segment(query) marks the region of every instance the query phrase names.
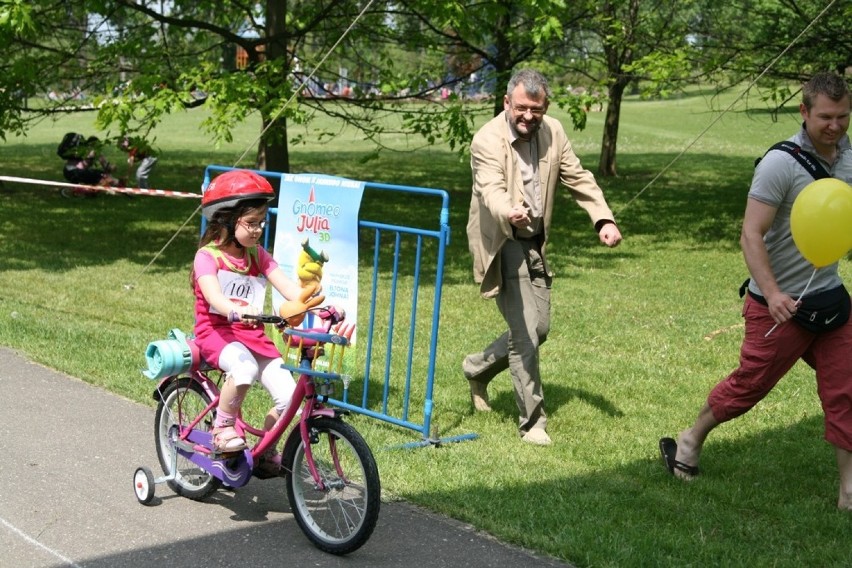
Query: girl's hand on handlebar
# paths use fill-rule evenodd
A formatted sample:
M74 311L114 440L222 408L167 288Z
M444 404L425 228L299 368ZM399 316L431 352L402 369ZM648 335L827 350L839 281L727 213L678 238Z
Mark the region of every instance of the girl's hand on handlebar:
M280 316L272 314L247 314L243 316L244 321L250 322L268 324L273 324L279 326L286 326L286 319Z
M243 323L247 325L254 326L258 325L256 319L250 317L258 314L259 310L250 304L245 306L239 306L229 312L228 319L230 323Z
M302 316L309 312L314 314L325 322L330 326L340 323L345 319L345 311L341 308L331 305L321 307L308 309L296 314ZM256 313L252 314L242 314L242 321L269 324L274 324L280 329L287 327L296 327L291 320L293 316L289 315L261 314Z

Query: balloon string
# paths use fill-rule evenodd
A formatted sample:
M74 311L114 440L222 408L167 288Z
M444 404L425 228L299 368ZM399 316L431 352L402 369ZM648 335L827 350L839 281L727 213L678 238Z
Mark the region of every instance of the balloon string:
M798 307L802 298L805 294L809 288L811 284L818 269L816 267L807 283L805 288L799 296L799 297L796 301L796 307ZM776 323L765 335L764 337L768 337L780 324Z

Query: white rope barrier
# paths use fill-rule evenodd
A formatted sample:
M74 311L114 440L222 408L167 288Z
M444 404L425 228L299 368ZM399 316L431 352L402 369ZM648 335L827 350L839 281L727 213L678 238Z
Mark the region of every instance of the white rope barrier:
M50 180L42 180L9 176L0 176L0 181L46 186L61 188L67 188L89 192L102 192L110 194L119 193L135 195L145 195L163 197L187 198L198 199L202 196L200 194L170 190L106 186L69 183Z

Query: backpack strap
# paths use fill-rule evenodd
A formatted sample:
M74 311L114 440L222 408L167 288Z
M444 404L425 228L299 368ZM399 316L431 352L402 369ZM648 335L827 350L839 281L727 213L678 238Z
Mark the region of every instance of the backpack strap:
M788 141L781 141L772 146L767 152L774 150L784 151L796 159L803 168L810 173L815 180L831 177L822 165L809 153L801 148L798 144ZM760 162L760 157L755 162L755 166Z

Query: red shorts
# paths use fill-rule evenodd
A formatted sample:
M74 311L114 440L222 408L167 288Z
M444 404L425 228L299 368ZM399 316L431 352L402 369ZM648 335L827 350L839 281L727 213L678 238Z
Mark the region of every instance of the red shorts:
M842 327L832 331L816 334L807 331L791 321L778 325L769 336L764 336L775 324L766 306L747 295L743 310L745 325L745 337L741 348L740 363L737 369L712 389L707 401L717 421L725 422L745 413L761 401L796 362L801 358L816 370L817 387L824 414L826 441L842 449L852 452L852 318Z

